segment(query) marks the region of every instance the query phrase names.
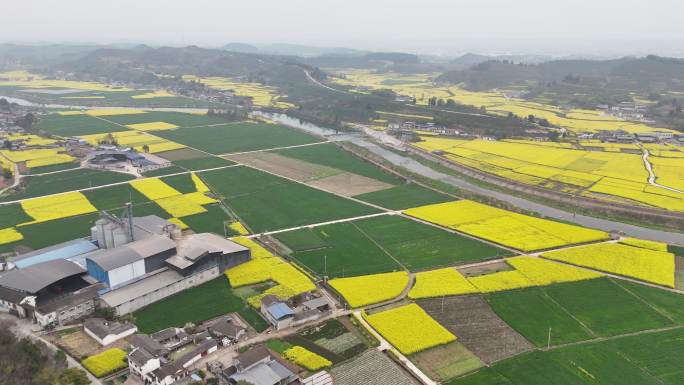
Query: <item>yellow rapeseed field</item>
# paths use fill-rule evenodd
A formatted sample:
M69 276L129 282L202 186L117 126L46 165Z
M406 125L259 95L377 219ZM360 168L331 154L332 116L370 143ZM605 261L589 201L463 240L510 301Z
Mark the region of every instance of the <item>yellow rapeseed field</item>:
M390 300L399 296L409 283L409 278L407 272L402 271L398 272L385 273L353 277L331 279L328 283L348 302L351 307L356 308L385 301Z
M81 192L69 192L61 194L41 197L28 199L21 201L22 209L35 220L31 222L24 223L19 226L79 215L98 211Z
M89 357L82 361L83 366L96 377L101 377L127 367L128 365L126 358L128 353L118 348L113 348Z
M181 193L158 178L147 178L145 179L135 180L130 182L130 185L151 200L156 200L181 195Z
M582 141L577 144L536 142L517 140L495 141L450 139L425 135L414 146L427 151L442 151L444 157L456 163L519 182L559 191L602 199L609 199L608 195L639 204L672 210L684 211L684 194L648 184L648 173L643 163L640 147L634 144L603 143L596 141ZM684 157L659 157L651 156L651 160L658 182L663 185L684 191ZM621 151L633 151L627 153Z
M526 256L520 256L507 259L507 263L513 267L535 285L541 286L554 284L556 283L571 282L597 278L602 277L602 274L559 263L537 258Z
M312 372L332 366L332 362L325 358L300 346L295 346L288 349L283 352L283 356L287 359L304 368Z
M229 226L229 228L233 230L239 234L240 235L247 235L250 233L249 232L242 223L238 221L233 221Z
M249 298L248 302L255 307L259 307L261 298L266 295L271 294L278 296L281 300L286 300L295 295L315 290L315 285L305 274L281 258L271 253L262 246L249 238L237 237L232 240L251 249L252 260L227 270L225 273L232 288L269 281L273 281L278 284L260 295Z
M406 355L412 354L437 346L449 343L457 340L455 336L431 317L419 306L415 304L407 305L370 315L363 313L364 317L371 326L390 343L394 346L402 353Z
M65 80L47 79L40 75L30 73L26 71L9 71L0 73L0 86L8 86L39 89L42 88L56 88L75 89L89 91L131 91L131 89L120 87L115 87L101 83L78 81Z
M208 189L197 176L193 176L196 188L203 190L190 193L182 194L181 193L158 178L150 178L131 181L130 185L151 200L155 202L173 217L180 218L196 214L203 213L207 211L203 206L209 204L216 203L217 200L206 195Z
M436 270L416 273L415 284L408 294L409 298L414 299L466 294L479 292L466 278L453 268L445 268Z
M597 244L556 251L544 252L543 257L580 266L592 268L603 271L669 287L674 287L675 279L675 259L673 253L652 250L615 243Z
M172 97L176 96L164 90L159 90L157 91L152 91L145 93L131 96L132 99L147 99L160 98L168 97Z
M202 205L196 203L184 195L176 195L154 200L157 204L174 217L180 218L191 215L203 213L207 211Z
M633 238L629 237L625 237L618 242L627 245L651 250L667 252L668 250L668 245L665 243L655 241Z
M253 104L260 107L267 107L290 108L295 105L279 100L284 96L279 94L279 90L276 87L266 86L259 83L241 82L231 78L223 77L199 77L192 75L184 75L183 79L189 81L195 81L207 85L208 87L220 90L227 90L232 91L239 96L252 98Z
M602 231L594 230L533 217L504 210L467 200L430 205L404 210L405 214L459 231L509 247L524 251L532 251L598 240L606 239L610 236Z
M95 109L85 110L85 114L97 117L104 116L129 115L134 114L143 114L147 112L142 110L137 109L117 108L113 108L111 109Z
M478 276L468 278L471 284L476 287L480 291L485 293L510 290L534 286L536 284L533 282L520 272L516 270L508 271L499 272Z
M176 128L179 126L170 123L162 122L147 122L149 123L144 123L130 124L126 126L130 128L139 131L145 131L168 130Z
M8 228L0 229L0 245L15 242L23 239L23 235L14 228L15 227L12 227Z
M181 230L184 230L189 228L190 227L179 218L174 218L176 217L168 219L168 221L174 224L178 225Z
M134 148L137 152L144 152L144 147L148 146L150 153L154 153L168 151L187 147L182 144L170 141L142 131L131 130L104 134L93 134L80 136L83 140L96 147L100 141L109 140L111 138L115 139L120 146L125 146Z
M195 187L196 191L204 193L205 192L209 192L210 190L198 175L194 172L192 172L191 175L192 180L195 185Z
M551 124L577 132L595 132L601 130L622 130L633 133L658 131L663 132L672 132L672 129L651 127L641 123L636 123L622 120L618 118L604 114L603 111L579 109L564 110L558 107L507 96L505 90L490 92L475 92L466 90L457 86L449 86L432 83L437 74L402 74L390 72L377 73L371 70L337 69L327 69L336 76L331 77L332 81L342 85L354 87L351 92L367 93L371 90L390 89L400 95L416 97L416 104L420 106L426 106L430 98L434 97L480 108L484 108L491 113L506 116L509 112L524 119L529 115L547 119Z
M17 163L22 162L26 162L26 166L30 168L58 164L73 162L75 158L65 153L65 149L61 147L60 148L42 149L31 149L18 151L0 150L0 155L12 162Z

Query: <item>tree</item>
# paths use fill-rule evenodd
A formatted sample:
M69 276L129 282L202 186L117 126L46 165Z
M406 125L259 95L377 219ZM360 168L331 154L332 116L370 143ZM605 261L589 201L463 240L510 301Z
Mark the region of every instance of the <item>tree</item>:
M64 370L63 370L55 382L53 382L53 385L88 385L91 383L84 371L77 368L69 368Z
M142 146L143 152L148 153L150 152L150 148L148 144L145 144Z

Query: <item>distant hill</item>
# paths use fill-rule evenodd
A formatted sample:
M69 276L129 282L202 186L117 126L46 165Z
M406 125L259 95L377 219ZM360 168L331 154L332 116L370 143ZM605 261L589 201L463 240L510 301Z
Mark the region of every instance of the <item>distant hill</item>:
M436 80L443 83L464 83L468 88L481 90L522 84L526 85L555 82L567 82L592 86L600 86L609 89L627 88L633 91L656 91L666 89L673 90L684 89L684 59L665 58L656 56L648 56L641 58L628 57L611 60L555 60L537 64L520 64L505 60L490 60L476 64L468 69L449 71L439 76Z
M229 43L222 47L224 49L228 51L238 52L245 53L256 53L260 50L257 47L249 44L241 43L237 43L233 42L235 43Z
M196 46L180 47L163 47L157 48L142 45L129 49L97 49L76 60L61 63L57 68L67 71L72 71L118 79L125 79L140 80L136 77L144 73L148 76L155 72L177 75L192 74L203 76L251 76L279 65L288 60L292 61L296 59L282 56L233 52L222 50L201 48Z
M475 65L489 61L507 61L515 63L534 64L542 63L551 60L551 58L547 56L531 55L499 55L493 56L469 53L468 53L449 61L448 66L453 70L465 70Z

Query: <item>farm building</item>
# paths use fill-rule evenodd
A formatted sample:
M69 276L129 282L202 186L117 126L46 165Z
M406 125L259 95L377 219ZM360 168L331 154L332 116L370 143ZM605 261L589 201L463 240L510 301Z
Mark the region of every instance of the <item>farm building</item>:
M256 385L287 385L298 382L299 378L289 366L288 364L262 346L258 346L247 351L237 356L233 361L233 365L224 371L224 376L227 377L229 384L236 384L241 381Z
M171 162L155 155L147 153L141 153L131 150L120 150L115 148L103 147L100 150L90 153L85 161L92 167L107 169L123 168L126 164L135 167L140 173L171 166Z
M86 271L75 263L62 259L58 259L50 261L38 263L22 269L11 270L0 277L0 308L21 318L32 318L42 326L55 325L60 325L87 315L94 311L97 292L103 286L96 283L86 275Z
M261 299L261 312L271 325L277 330L287 327L293 324L294 320L294 311L285 303L281 301L274 295L268 295Z
M184 343L173 349L166 348L156 337L142 334L137 334L130 339L132 350L128 356L129 368L130 372L146 384L155 385L170 385L181 379L185 378L189 375L191 366L202 358L218 349L218 343L212 339L199 340L194 347L174 360L170 359L170 353L178 348L192 343L192 339L184 338Z
M100 318L91 318L84 321L83 325L85 333L97 341L100 345L105 346L123 338L127 337L137 332L137 327L133 324L110 321Z
M212 337L220 341L225 346L234 341L236 341L246 334L247 330L244 326L237 323L232 316L222 316L208 323L207 330Z

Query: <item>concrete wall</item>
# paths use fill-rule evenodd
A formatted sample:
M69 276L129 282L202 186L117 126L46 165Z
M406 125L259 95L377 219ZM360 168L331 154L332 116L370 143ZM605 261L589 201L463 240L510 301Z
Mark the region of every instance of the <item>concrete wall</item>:
M130 264L111 270L108 273L109 283L110 287L115 287L121 284L141 276L145 274L145 260L140 260Z
M212 268L189 276L180 281L178 281L151 293L134 298L127 302L115 307L116 315L124 315L156 302L171 295L201 284L217 277L222 274L218 267L214 267Z

